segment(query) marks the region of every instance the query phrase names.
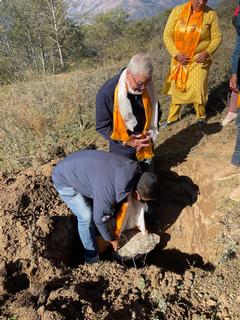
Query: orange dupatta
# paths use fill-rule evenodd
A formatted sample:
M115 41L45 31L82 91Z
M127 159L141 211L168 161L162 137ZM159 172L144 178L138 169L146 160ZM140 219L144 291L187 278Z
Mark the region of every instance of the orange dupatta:
M118 212L117 211L116 223L115 230L115 234L118 238L120 236L123 223L127 212L128 206L128 202L124 202L121 206Z
M240 108L240 93L238 91L237 104L237 108Z
M114 96L113 121L113 131L111 135L111 139L115 140L119 140L125 142L129 141L132 137L128 135L126 126L124 120L123 120L119 110L118 95L118 84L115 89ZM152 107L150 98L147 89L145 88L142 95L143 106L144 106L146 120L144 128L143 132L144 131L148 131L150 128L153 109ZM145 147L135 153L138 161L142 161L145 159L151 159L153 156L153 150L152 146L147 146L149 147Z
M174 80L177 87L181 92L185 91L188 74L191 61L196 49L200 39L202 29L203 17L203 11L198 11L192 12L192 5L190 1L184 5L183 9L180 14L175 28L174 35L174 39L175 45L178 51L183 54L190 58L190 62L187 66L182 65L174 58L173 64L173 68L169 77L168 81Z

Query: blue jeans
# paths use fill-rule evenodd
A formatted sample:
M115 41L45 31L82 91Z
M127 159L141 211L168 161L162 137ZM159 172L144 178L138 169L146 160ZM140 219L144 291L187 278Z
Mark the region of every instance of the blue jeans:
M78 227L79 236L82 242L84 249L84 254L86 262L91 263L97 262L99 260L98 251L96 243L96 228L93 221L92 214L92 207L90 203L89 204L89 199L85 197L81 194L77 192L74 188L66 186L54 186L61 198L76 216L77 217Z
M231 163L236 166L240 166L240 109L238 109L238 112L236 120L237 132L237 136L235 150L232 156L232 158Z

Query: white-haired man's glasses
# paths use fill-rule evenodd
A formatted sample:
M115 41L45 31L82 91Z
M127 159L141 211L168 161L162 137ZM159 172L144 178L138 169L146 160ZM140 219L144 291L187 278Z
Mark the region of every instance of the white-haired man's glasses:
M135 77L133 76L132 72L130 72L133 79L135 83L137 88L141 89L146 87L146 86L152 82L152 77L147 78L146 80L142 82L143 81L137 81Z

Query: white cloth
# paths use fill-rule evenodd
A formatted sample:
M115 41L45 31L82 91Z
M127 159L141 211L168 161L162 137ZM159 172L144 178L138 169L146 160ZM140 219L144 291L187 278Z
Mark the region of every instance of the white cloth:
M147 203L143 203L139 201L132 198L131 192L128 196L128 205L126 214L121 227L120 233L124 231L132 229L137 228L144 234L147 233L144 216L145 211L149 208L148 207Z
M127 90L126 81L127 69L125 69L122 73L119 79L118 84L118 100L119 110L122 117L128 130L132 131L133 132L136 125L137 125L137 121L136 118L133 113L132 107L130 101L127 97L128 92ZM151 139L152 137L153 143L155 143L158 133L158 103L156 99L155 94L153 83L154 82L150 82L147 86L146 88L148 92L153 110L150 128L149 131Z

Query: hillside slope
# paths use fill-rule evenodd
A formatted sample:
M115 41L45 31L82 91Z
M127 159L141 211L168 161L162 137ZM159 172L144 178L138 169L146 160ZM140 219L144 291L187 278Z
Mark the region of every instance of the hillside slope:
M1 88L0 95L1 122L0 135L0 163L2 172L0 176L0 319L5 320L78 320L121 320L126 319L149 320L165 319L178 320L239 320L240 286L240 263L239 248L240 212L239 205L228 198L229 193L240 183L238 177L220 183L213 180L214 174L228 164L235 144L236 129L234 123L223 129L219 124L224 114L229 76L229 64L233 43L228 8L220 16L224 39L221 47L214 56L209 82L208 125L199 129L194 115L183 108L183 119L173 126L160 130L156 151L155 169L159 179L158 199L153 208L152 215L147 217L148 227L161 235L161 243L145 257L125 263L118 261L109 253L102 255L102 261L94 266L83 265L80 242L77 236L76 221L54 191L50 176L53 167L59 158L77 149L97 147L106 150L106 144L96 133L94 127L94 107L96 93L101 84L127 63L128 57L123 61L115 60L100 66L51 77L47 76L27 83L18 83ZM161 88L168 69L169 58L159 36L147 46L153 60L156 89L163 111L163 122L168 112L169 99L161 94Z
M238 177L222 183L215 183L212 176L227 164L235 142L235 129L233 124L221 131L219 124L220 116L214 117L202 131L195 125L190 125L193 116L189 116L176 126L161 132L161 143L158 148L156 168L160 181L160 192L154 213L155 227L175 221L172 226L161 233L161 243L145 258L127 265L111 259L92 266L79 264L76 269L76 258L81 257L81 249L76 234L76 222L57 196L54 190L49 177L54 161L36 170L29 169L15 175L9 175L1 178L0 201L1 212L0 217L0 253L1 257L0 272L1 284L0 288L1 298L0 315L2 320L16 319L20 320L33 319L49 320L78 319L92 320L99 319L137 319L141 320L166 319L180 320L193 319L239 319L239 276L240 268L239 245L240 214L239 205L228 198L229 192L240 183ZM200 192L197 198L185 201L182 190L187 187L189 195L192 188L198 188Z

